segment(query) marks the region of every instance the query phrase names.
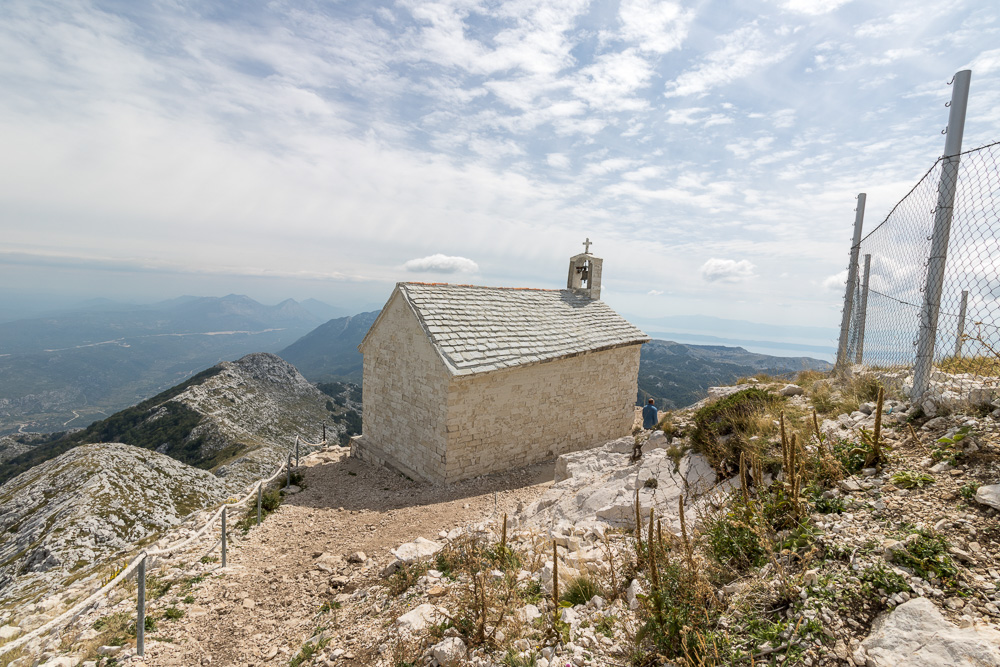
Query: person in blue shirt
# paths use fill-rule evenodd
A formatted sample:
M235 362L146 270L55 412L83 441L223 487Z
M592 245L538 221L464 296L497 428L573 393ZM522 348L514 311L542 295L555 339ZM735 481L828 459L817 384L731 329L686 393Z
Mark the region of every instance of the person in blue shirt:
M654 399L650 398L649 397L647 405L642 409L643 423L643 429L654 429L658 423L658 411L654 404Z

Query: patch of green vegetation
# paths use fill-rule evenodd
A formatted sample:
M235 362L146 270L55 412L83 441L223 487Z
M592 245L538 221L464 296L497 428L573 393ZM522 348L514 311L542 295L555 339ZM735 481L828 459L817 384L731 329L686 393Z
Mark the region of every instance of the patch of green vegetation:
M737 501L724 511L711 518L706 525L705 534L709 554L721 567L723 572L728 572L734 576L760 566L766 561L767 552L760 528L760 518L752 503Z
M891 477L891 482L898 487L905 489L921 488L934 483L935 481L934 477L924 473L917 473L910 471L902 471L894 473Z
M181 618L185 615L184 611L174 606L172 606L165 609L164 614L164 618L174 620Z
M168 592L173 585L173 582L164 580L154 575L151 575L146 577L146 596L148 600L155 600L160 598Z
M595 596L600 595L600 589L597 583L587 575L582 575L572 579L568 584L565 591L561 595L561 601L575 606L588 603Z
M936 461L943 461L955 466L963 455L963 441L969 436L971 428L967 426L963 426L955 434L950 437L943 437L937 440L931 454L932 459Z
M894 552L892 561L902 566L910 568L916 574L922 578L927 579L938 577L946 584L950 586L956 586L957 568L948 554L948 544L943 536L924 530L918 530L914 533L919 536L914 539L908 538L905 548Z
M534 667L540 655L532 650L527 656L522 656L519 652L512 648L507 651L499 663L505 667Z
M261 523L272 513L277 510L281 503L282 499L282 495L278 489L273 489L263 493L261 497ZM256 503L250 502L244 515L240 520L236 522L235 526L245 534L252 528L257 525L257 508Z
M959 492L962 498L969 500L974 499L978 491L979 485L974 483L968 483L959 488Z
M321 606L319 610L320 613L324 613L335 610L339 609L343 606L340 602L333 600L329 600L324 602Z
M180 601L186 604L191 604L195 602L195 599L193 595L188 594L183 598Z
M428 564L420 561L401 565L398 568L387 580L386 585L389 593L394 596L399 596L417 583L418 579L426 573L428 569Z
M312 658L321 652L330 642L330 638L323 637L315 643L307 643L303 645L299 652L289 663L289 667L299 667L310 662ZM323 632L324 628L318 628L314 631L314 635Z
M716 470L723 470L726 466L738 467L741 453L745 452L750 458L759 453L749 438L755 435L763 435L773 430L772 415L784 398L758 388L752 387L732 394L700 409L694 415L694 427L691 437L693 448L706 456Z
M864 569L858 574L858 578L863 582L863 591L868 594L877 593L888 596L901 592L907 592L911 590L904 577L898 574L881 562L877 560L875 564Z

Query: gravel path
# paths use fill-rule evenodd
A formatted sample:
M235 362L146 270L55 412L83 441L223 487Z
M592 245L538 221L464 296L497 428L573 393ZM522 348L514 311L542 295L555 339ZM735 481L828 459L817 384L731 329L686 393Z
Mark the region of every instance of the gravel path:
M153 613L161 618L146 647L145 664L152 666L287 664L313 632L319 607L338 593L351 592L359 583L376 578L382 566L392 559L389 549L422 536L434 540L440 531L483 520L507 511L512 514L519 502L532 502L552 483L552 462L443 487L417 483L386 470L348 457L346 450L315 454L304 460L305 490L288 498L260 527L233 542L226 569L216 568L194 587L175 586L175 591L158 601ZM170 621L155 611L174 604L185 611L184 617ZM359 656L371 648L363 637L351 637ZM347 564L346 557L361 550L368 557L365 563ZM347 574L342 583L331 580L331 570Z

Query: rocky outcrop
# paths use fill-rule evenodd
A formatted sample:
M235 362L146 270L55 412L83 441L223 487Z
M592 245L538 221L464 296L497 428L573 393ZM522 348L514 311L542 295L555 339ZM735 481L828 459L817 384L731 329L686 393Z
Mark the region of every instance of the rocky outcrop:
M914 598L877 620L871 635L861 644L867 656L867 664L876 667L887 667L899 665L909 665L927 667L951 667L961 665L1000 665L1000 631L987 626L974 626L960 628L948 621L931 601L925 598Z
M136 545L180 523L192 511L224 500L231 493L226 483L209 472L188 466L165 455L119 443L86 444L37 466L0 487L0 600L7 605L16 600L31 600L50 590L64 589L68 579L79 580L127 553Z
M679 531L678 502L683 498L686 506L717 484L716 474L703 456L691 453L682 456L667 450L668 441L662 432L656 432L643 444L643 457L637 462L629 462L636 440L631 436L610 442L601 447L563 455L556 461L555 482L541 499L525 507L518 515L519 521L548 528L564 522L581 528L600 525L615 527L633 526L635 521L635 503L637 490L642 517L647 517L651 507L672 530Z
M328 398L307 381L294 367L272 353L254 353L233 362L221 362L221 371L201 383L189 387L172 399L202 415L202 419L191 435L192 440L204 435L205 446L218 449L239 445L239 455L215 469L218 475L225 478L232 489L238 490L267 474L292 452L296 435L306 442L317 442L321 437L323 421L330 419L330 413L325 406ZM327 437L334 439L337 434L337 426L331 423ZM204 455L209 458L214 452L208 451ZM305 455L310 450L302 449L300 454Z

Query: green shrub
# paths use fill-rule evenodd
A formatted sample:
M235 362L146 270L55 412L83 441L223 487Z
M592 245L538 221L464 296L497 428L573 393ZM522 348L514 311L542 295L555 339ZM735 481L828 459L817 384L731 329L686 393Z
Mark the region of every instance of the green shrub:
M695 450L705 455L716 469L723 469L726 465L739 466L740 452L745 452L751 458L760 452L752 449L749 438L754 435L761 435L773 431L773 412L784 398L755 387L734 393L700 409L694 415L694 427L691 437L692 444Z
M760 518L750 503L737 502L728 509L718 514L708 522L705 533L709 554L723 570L737 574L745 572L751 568L760 566L765 562L767 553L760 531Z

